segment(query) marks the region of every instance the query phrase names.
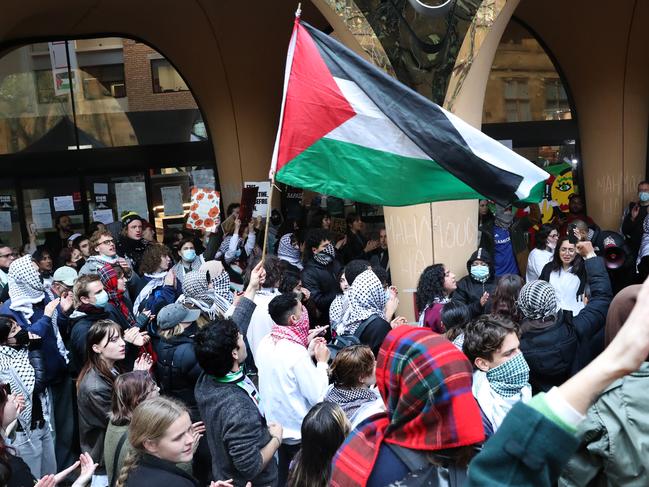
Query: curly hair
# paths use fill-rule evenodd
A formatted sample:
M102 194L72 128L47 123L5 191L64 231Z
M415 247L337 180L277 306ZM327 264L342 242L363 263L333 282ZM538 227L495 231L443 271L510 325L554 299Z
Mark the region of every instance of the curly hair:
M162 244L155 242L151 242L146 248L143 253L142 261L141 261L139 269L141 274L149 274L154 273L159 269L162 257L167 256L171 257L170 252L168 247Z
M445 268L443 264L435 264L425 268L420 277L418 282L416 300L417 307L420 313L437 298L440 299L445 296L444 289Z
M305 239L305 246L303 256L303 261L306 262L312 258L313 254L312 248L318 248L323 241L331 241L331 234L327 230L321 229L313 229L308 232Z
M211 322L195 334L194 345L196 356L198 363L206 373L218 377L224 377L232 368L234 360L232 355L232 351L238 348L239 327L231 320L220 320Z
M516 322L520 321L521 317L518 309L517 302L520 291L524 284L523 278L515 274L505 274L499 280L494 292L491 309L493 314L502 316Z

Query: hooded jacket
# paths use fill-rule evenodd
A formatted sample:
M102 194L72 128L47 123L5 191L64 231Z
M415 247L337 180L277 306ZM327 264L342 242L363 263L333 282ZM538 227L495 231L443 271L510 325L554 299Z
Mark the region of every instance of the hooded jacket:
M559 311L556 320L544 323L540 320L521 320L521 328L520 347L530 368L530 381L534 391L547 391L554 386L558 386L581 369L604 349L604 326L608 309L612 298L611 284L602 259L597 256L584 260L588 284L591 291L591 298L583 310L574 318L570 312Z
M484 292L488 292L492 296L496 286L496 281L494 263L491 254L484 248L478 248L471 256L466 265L468 274L457 283L457 287L450 298L454 301L459 302L468 306L473 318L490 311L491 305L489 300L484 307L480 304L480 300ZM487 263L489 267L489 278L483 283L478 281L471 276L471 265L476 260L481 260Z

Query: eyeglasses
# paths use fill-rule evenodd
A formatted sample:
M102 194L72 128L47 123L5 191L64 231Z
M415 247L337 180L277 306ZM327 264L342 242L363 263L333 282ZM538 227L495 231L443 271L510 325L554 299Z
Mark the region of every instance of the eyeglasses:
M549 234L548 237L551 238L558 238L559 234L558 236L558 233L552 233L554 234Z
M100 242L98 242L98 245L109 244L113 244L114 242L114 240L112 239L108 239Z

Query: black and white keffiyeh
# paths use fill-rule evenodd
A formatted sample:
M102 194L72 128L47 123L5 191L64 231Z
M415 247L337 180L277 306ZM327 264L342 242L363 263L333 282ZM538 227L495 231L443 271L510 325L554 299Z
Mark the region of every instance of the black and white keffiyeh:
M518 300L518 306L524 318L530 320L538 320L543 319L558 312L559 306L555 290L549 282L540 280L536 280L525 284L521 289Z
M220 315L224 315L232 303L234 298L230 288L230 280L227 272L222 272L211 280L213 288L209 290L207 278L207 271L204 269L186 274L183 283L183 302L192 304L196 306L208 315L211 320Z
M331 328L332 327L338 334L339 332L338 328L342 322L346 311L347 311L349 304L347 293L346 291L344 294L337 295L332 302L330 307L329 314Z
M33 314L32 305L43 300L45 296L44 291L44 286L40 278L39 272L34 267L31 255L26 255L12 262L10 266L8 275L9 295L11 299L10 309L14 311L22 313L28 322Z
M25 409L19 413L18 419L24 431L29 432L31 428L32 402L32 397L34 389L35 377L34 369L29 361L28 350L26 346L19 349L7 346L0 346L0 380L10 385L12 394L22 394L25 399Z
M381 282L370 268L356 277L352 285L348 291L348 301L349 305L341 323L340 328L343 334L353 334L361 323L372 315L384 317L384 312L387 301L386 293Z
M369 402L373 402L377 400L377 394L370 389L366 388L353 388L347 389L332 387L327 393L324 399L325 401L335 403L339 405L347 417L351 419L361 406Z
M294 247L291 242L292 242L293 234L289 233L281 237L279 244L278 251L278 258L288 262L302 271L303 267L301 260L301 253L299 249Z
M204 264L204 260L202 255L198 255L191 263L186 263L181 259L173 268L175 272L177 280L182 283L184 281L185 275L191 272L196 271ZM187 264L189 264L189 269L186 268Z

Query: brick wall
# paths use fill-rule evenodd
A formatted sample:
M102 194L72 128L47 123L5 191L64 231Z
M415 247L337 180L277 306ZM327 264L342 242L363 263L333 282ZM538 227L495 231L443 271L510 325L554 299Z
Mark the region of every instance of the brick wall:
M158 52L146 45L132 40L124 39L123 55L129 111L173 110L198 108L190 91L185 91L169 93L154 93L153 88L150 58Z

